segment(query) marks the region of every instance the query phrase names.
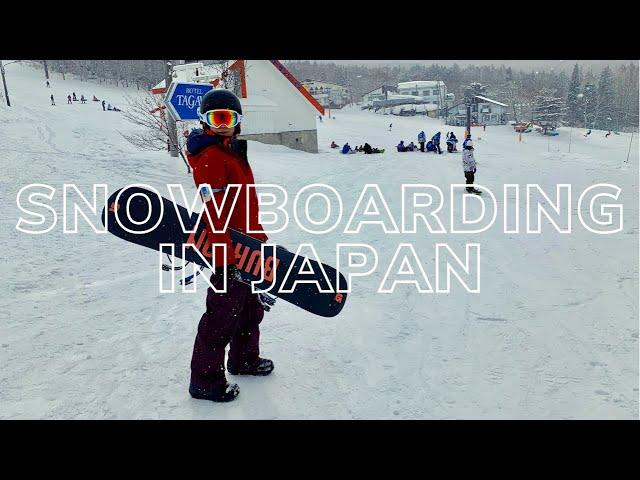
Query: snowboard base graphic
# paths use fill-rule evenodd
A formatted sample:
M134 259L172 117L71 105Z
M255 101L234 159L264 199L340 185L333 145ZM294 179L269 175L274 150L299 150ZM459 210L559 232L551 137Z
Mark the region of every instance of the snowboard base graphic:
M263 242L243 233L229 229L238 269L245 283L259 282L256 287L316 315L330 317L338 315L346 303L347 293L337 293L337 285L346 288L346 279L332 267L295 254L279 246L275 248L264 246L265 259L261 258ZM183 244L194 244L198 252L191 248L184 249L184 260L206 267L212 256L211 248L205 227L206 214L193 233L184 233L180 220L184 223L185 230L192 230L198 220L197 213L190 215L186 208L143 188L129 187L112 193L102 213L102 220L111 234L128 241L158 251L161 244L172 244L174 257L183 258ZM170 248L162 249L169 254Z

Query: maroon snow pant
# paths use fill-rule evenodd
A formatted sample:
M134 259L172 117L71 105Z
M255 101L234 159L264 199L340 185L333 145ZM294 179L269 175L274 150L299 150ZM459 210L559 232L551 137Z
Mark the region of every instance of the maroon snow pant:
M259 325L264 315L264 309L256 294L251 294L251 286L234 279L230 273L227 279L227 293L215 293L210 287L207 292L206 311L201 317L195 341L191 364L191 383L195 386L208 389L226 383L224 363L226 346L230 344L228 361L229 365L240 366L245 362L252 363L259 358ZM211 281L217 288L222 289L222 278L212 274Z

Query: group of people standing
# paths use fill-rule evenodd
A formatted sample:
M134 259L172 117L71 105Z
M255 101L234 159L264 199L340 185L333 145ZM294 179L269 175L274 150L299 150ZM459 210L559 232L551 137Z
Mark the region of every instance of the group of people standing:
M419 152L437 152L438 154L442 154L441 143L441 132L437 132L427 143L425 132L421 131L418 135ZM447 132L446 137L447 150L449 153L456 152L458 140L454 133L455 132ZM403 139L397 146L397 152L418 151L418 147L412 142L406 146Z

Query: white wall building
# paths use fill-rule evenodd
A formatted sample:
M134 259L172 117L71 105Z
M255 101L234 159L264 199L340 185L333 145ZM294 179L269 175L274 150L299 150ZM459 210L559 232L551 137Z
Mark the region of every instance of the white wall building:
M307 79L302 82L302 84L317 101L325 108L341 108L350 102L350 94L348 88L342 85L329 82Z
M437 105L439 108L443 107L446 100L446 85L441 81L411 81L398 83L397 88L398 94L416 96L420 97L429 103Z
M239 96L243 107L242 138L272 144L280 144L296 149L316 153L318 149L316 118L324 113L324 109L278 60L237 60L230 63L229 67L221 74L215 75L215 68L198 64L179 65L174 67L176 81L212 83L216 88L229 87ZM153 93L164 94L164 81L152 89Z

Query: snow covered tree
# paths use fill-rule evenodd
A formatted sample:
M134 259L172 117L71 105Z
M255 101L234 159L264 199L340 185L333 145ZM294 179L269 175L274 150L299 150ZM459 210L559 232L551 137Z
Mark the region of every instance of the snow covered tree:
M580 98L580 89L581 81L579 67L577 62L574 67L568 89L566 102L567 110L567 119L571 126L575 126L582 119L582 115Z
M567 110L564 98L548 95L548 91L544 91L542 95L535 96L533 100L533 114L534 120L538 122L543 128L543 133L547 133L548 130L553 130L559 126Z
M594 128L597 114L598 104L598 96L596 87L592 76L588 77L582 90L581 97L582 112L584 125L585 128Z
M611 68L607 65L602 71L600 75L597 94L596 125L597 128L608 130L612 128L613 117L615 117L615 98Z

